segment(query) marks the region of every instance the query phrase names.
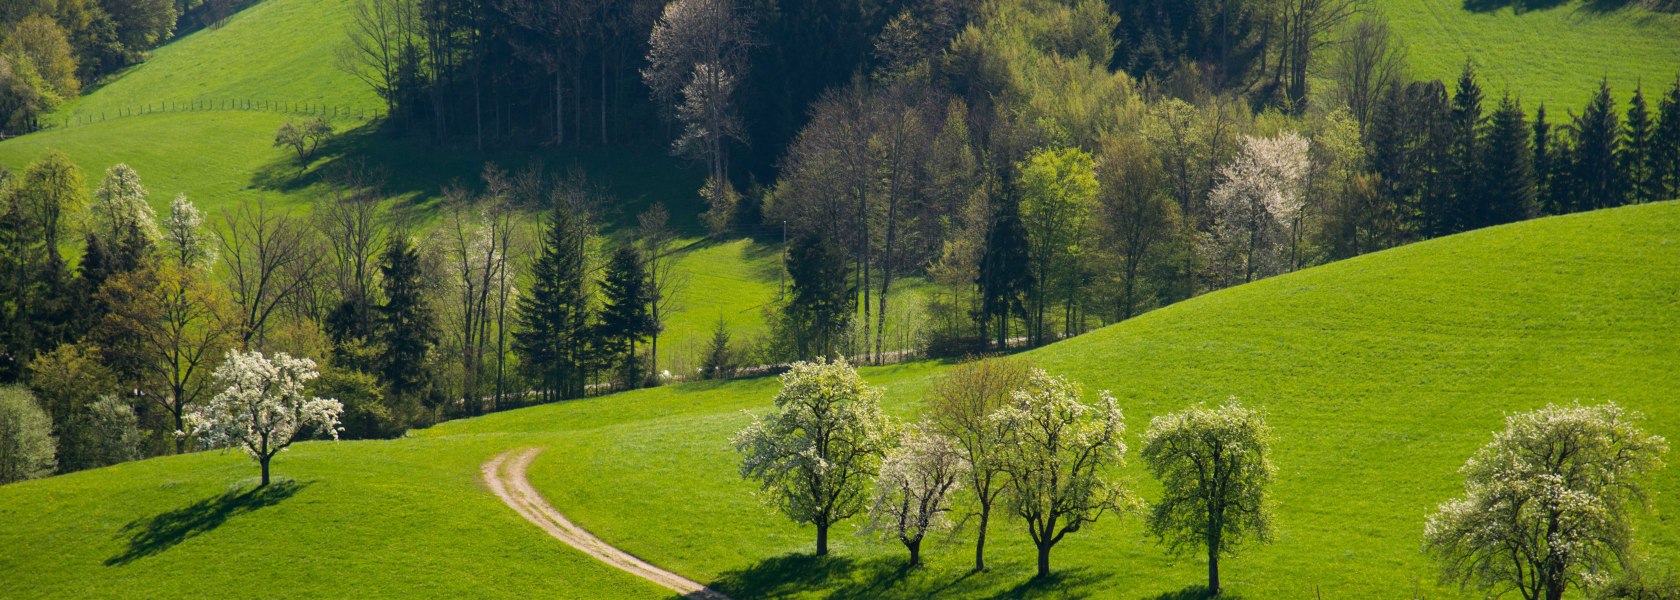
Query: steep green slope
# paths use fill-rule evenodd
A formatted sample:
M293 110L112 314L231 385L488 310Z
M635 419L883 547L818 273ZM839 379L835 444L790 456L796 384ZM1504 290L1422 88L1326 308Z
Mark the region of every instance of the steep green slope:
M1650 98L1651 88L1666 89L1680 72L1680 14L1654 13L1621 1L1569 0L1522 3L1533 7L1517 12L1506 4L1477 0L1381 0L1375 4L1389 17L1394 32L1409 46L1413 76L1454 81L1467 59L1474 60L1487 94L1496 98L1506 90L1520 97L1530 112L1543 101L1559 116L1567 109L1579 110L1596 91L1600 78L1608 78L1623 103L1636 83L1643 82Z
M213 500L256 471L243 457L204 452L0 487L0 547L28 549L0 554L0 576L18 596L222 595L255 577L267 578L257 595L539 595L635 597L658 593L581 559L522 521L476 483L477 465L509 447L546 447L531 473L537 487L576 522L634 554L743 598L805 593L845 597L1012 596L1183 597L1200 581L1201 561L1169 558L1144 535L1135 516L1112 518L1068 538L1053 557L1060 576L1047 583L1029 583L1033 557L1018 524L1005 519L993 529L990 573L964 577L971 557L968 534L926 551L930 568L906 573L898 546L838 532L832 560L811 560L811 532L766 513L737 475L728 436L747 421L741 410L764 410L777 385L773 378L654 389L451 422L394 442L304 443L277 460L275 472L300 484L288 497L230 506ZM1224 564L1231 593L1250 598L1444 596L1418 546L1424 516L1458 489L1457 467L1501 425L1502 414L1555 402L1614 400L1647 413L1646 427L1671 438L1680 437L1680 334L1680 202L1531 221L1432 241L1215 293L1028 354L1038 364L1119 396L1134 440L1150 417L1199 401L1216 402L1233 395L1268 409L1277 434L1279 540ZM1680 562L1680 481L1671 469L1656 478L1655 514L1639 518L1640 549L1665 565ZM921 363L866 370L867 377L888 389L888 411L909 418L941 364ZM1135 463L1123 472L1149 496L1155 491Z

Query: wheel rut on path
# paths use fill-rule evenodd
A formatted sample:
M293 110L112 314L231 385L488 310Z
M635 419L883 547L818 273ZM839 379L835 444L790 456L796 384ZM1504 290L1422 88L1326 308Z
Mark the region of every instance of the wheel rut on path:
M526 475L528 467L541 450L536 448L508 450L487 462L481 468L482 478L491 491L514 511L558 540L608 565L645 579L691 599L702 600L730 600L727 596L693 580L660 568L606 543L570 521L545 500L529 483Z

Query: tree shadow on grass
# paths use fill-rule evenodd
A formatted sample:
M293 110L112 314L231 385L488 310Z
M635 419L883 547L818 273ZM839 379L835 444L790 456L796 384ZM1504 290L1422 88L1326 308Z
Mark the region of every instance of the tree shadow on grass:
M231 490L223 494L199 501L188 506L131 522L123 527L117 537L126 538L128 543L125 551L104 561L106 566L120 566L165 551L189 538L217 528L230 518L276 504L295 495L310 484L287 480L274 482L269 486L245 490Z
M1091 593L1091 587L1101 582L1105 578L1086 567L1079 567L1053 571L1049 576L1031 578L1014 587L993 596L999 599L1073 598L1088 597Z
M1151 600L1205 600L1217 597L1223 600L1241 600L1241 596L1226 593L1215 596L1209 593L1208 588L1204 585L1193 585L1175 592L1166 593L1156 596Z
M958 573L912 569L902 555L860 559L833 556L819 557L807 554L790 554L765 560L745 569L726 572L707 586L735 598L772 598L813 595L831 599L854 600L897 598L915 599L986 594L997 582L986 575L965 571ZM1084 567L1057 572L1046 578L1028 580L1012 588L993 594L995 598L1025 599L1032 598L1072 598L1088 596L1104 578Z

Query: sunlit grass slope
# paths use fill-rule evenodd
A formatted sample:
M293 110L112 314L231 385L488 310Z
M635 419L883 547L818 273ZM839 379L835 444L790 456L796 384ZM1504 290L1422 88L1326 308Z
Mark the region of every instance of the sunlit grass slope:
M172 102L184 106L193 101L243 100L332 106L370 115L383 111L384 105L368 86L336 66L335 50L345 42L354 2L339 0L262 0L232 16L221 27L200 29L156 49L150 58L85 96L62 113L86 118L113 117L120 111L151 105L155 108Z
M274 496L218 501L231 486L248 485L256 467L241 456L210 453L160 459L0 488L0 548L0 578L16 596L224 595L232 588L257 595L535 595L637 597L659 594L561 548L500 504L476 482L478 465L508 447L545 447L530 476L540 490L575 521L636 555L744 598L789 595L860 597L1069 596L1169 599L1198 585L1204 566L1196 559L1170 559L1142 533L1137 516L1110 518L1068 538L1053 556L1058 578L1031 584L1032 556L1021 526L1005 517L994 525L989 573L964 576L971 557L968 534L927 551L928 569L903 572L901 548L838 528L831 560L811 560L811 532L765 512L736 474L729 436L769 403L777 382L770 378L663 388L527 409L441 425L394 442L305 443L277 459L276 472L298 483ZM1459 596L1435 583L1434 566L1418 551L1423 519L1434 505L1458 492L1457 467L1501 425L1503 414L1556 402L1613 400L1645 412L1647 429L1680 438L1680 204L1667 203L1540 220L1427 242L1215 293L1028 354L1038 364L1119 396L1133 444L1149 418L1197 402L1236 397L1269 410L1277 435L1279 539L1224 564L1228 591L1243 598ZM1680 479L1673 467L1656 477L1655 513L1639 519L1639 550L1664 565L1680 565ZM888 389L888 412L910 418L942 364L919 363L866 370L867 377ZM1122 473L1150 497L1156 492L1134 460Z
M1527 7L1520 12L1503 3L1480 0L1380 0L1373 4L1386 13L1396 34L1410 47L1410 63L1415 77L1454 81L1468 58L1475 62L1486 93L1496 98L1507 90L1520 97L1530 112L1543 101L1559 116L1568 108L1578 112L1596 90L1600 80L1607 77L1623 107L1635 84L1643 81L1652 102L1652 88L1667 89L1680 71L1680 15L1655 13L1619 0L1516 0Z

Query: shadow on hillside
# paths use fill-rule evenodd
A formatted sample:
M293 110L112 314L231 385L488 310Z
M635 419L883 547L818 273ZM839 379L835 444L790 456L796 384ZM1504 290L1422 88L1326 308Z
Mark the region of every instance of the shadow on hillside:
M1573 0L1463 0L1463 8L1469 12L1484 13L1494 12L1509 8L1520 14L1525 12L1552 9L1569 3ZM1620 2L1625 0L1608 0L1611 1Z
M903 557L884 557L861 560L838 556L819 557L808 554L790 554L765 560L749 568L724 573L707 586L736 598L781 597L815 592L825 598L847 600L890 598L928 598L985 593L987 576L967 572L953 577L929 576L909 567ZM1014 599L1078 597L1087 595L1102 578L1083 568L1062 571L1042 579L1031 579L991 597Z
M1165 593L1155 597L1151 600L1204 600L1215 597L1208 590L1206 586L1199 585L1195 586L1190 586L1176 592ZM1225 593L1217 597L1227 600L1241 600L1241 596Z
M1495 12L1509 7L1519 15L1526 12L1548 10L1576 3L1576 0L1463 0L1463 9L1479 13ZM1680 0L1580 0L1577 10L1589 13L1610 13L1637 6L1653 12L1670 13L1680 11Z
M127 538L127 546L124 552L105 561L106 566L119 566L165 551L189 538L215 529L233 517L277 504L295 495L310 484L287 480L275 482L266 487L244 490L231 490L223 494L199 501L188 506L129 523L119 533L117 538Z
M260 167L251 177L252 187L285 193L295 193L332 182L333 177L347 168L360 168L383 175L382 190L388 195L412 198L397 208L421 212L435 209L444 189L454 184L475 192L483 190L482 177L486 163L493 163L512 174L538 167L550 181L569 178L573 173L581 173L583 185L600 192L606 201L599 208L598 217L606 232L634 230L637 215L655 202L664 202L671 213L671 226L684 234L698 234L702 229L696 216L705 209L695 192L700 186L698 169L673 159L662 147L555 148L507 148L481 152L466 148L437 145L417 135L393 135L379 118L335 134L320 145L307 168L301 168L292 154Z

